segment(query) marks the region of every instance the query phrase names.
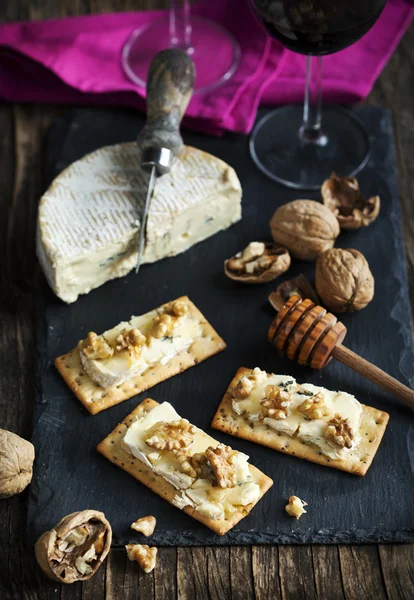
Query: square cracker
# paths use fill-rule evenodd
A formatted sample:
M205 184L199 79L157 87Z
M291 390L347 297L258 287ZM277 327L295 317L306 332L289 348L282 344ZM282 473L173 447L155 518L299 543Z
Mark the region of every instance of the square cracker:
M130 474L160 496L172 504L173 498L180 492L160 475L155 473L145 464L122 448L121 442L129 425L160 404L149 398L141 403L97 446L97 450L109 460ZM254 481L260 486L261 494L257 501L241 508L228 519L213 520L202 515L192 507L186 506L181 510L202 523L219 535L223 535L231 529L241 520L249 514L252 509L273 484L273 480L267 476L254 466L249 464L249 470L254 477Z
M164 365L154 365L141 374L131 378L121 384L104 387L93 381L84 370L81 364L78 347L73 348L70 352L59 357L55 361L55 365L68 386L91 414L96 414L136 395L169 378L180 373L206 359L225 349L226 345L224 341L217 333L186 295L177 299L186 303L189 309L188 313L200 323L202 330L202 336L196 340L188 349L180 352Z
M231 382L227 390L212 422L213 428L237 437L245 439L294 456L313 462L362 476L366 474L378 449L389 419L389 414L368 406L362 405L363 410L360 428L360 441L357 447L349 453L346 459L334 460L324 455L318 446L303 442L296 437L277 431L260 421L253 422L246 420L243 415L238 415L233 411L232 404L231 390L242 376L250 374L252 369L241 367Z

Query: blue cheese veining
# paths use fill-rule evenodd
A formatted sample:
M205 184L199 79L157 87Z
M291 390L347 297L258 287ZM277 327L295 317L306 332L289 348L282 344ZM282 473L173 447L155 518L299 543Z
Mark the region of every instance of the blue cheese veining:
M256 368L248 374L240 378L231 392L233 410L239 415L244 415L251 421L260 421L277 431L299 439L305 443L316 445L325 455L334 460L345 458L359 443L359 430L363 407L353 395L343 392L334 392L322 387L309 384L299 384L291 376L271 374Z
M139 221L148 185L148 175L142 172L136 144L132 142L102 148L73 163L58 176L40 200L37 227L37 255L49 284L58 297L69 303L74 302L80 294L84 294L110 280L125 275L135 266L137 259L137 239L140 227ZM157 180L148 217L146 243L142 263L150 263L185 251L195 244L230 226L241 218L241 185L234 170L220 159L194 148L186 147L175 160L171 172Z
M169 402L164 402L130 425L127 430L122 441L123 448L137 458L176 488L177 493L173 500L174 505L182 509L186 506L191 506L203 516L215 520L230 516L241 507L257 501L261 495L260 488L249 468L248 456L221 444L201 430L182 419Z

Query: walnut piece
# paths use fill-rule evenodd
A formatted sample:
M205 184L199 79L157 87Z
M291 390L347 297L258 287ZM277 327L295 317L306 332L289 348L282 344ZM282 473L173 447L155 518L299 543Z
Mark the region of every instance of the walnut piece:
M72 583L76 581L85 580L93 576L105 559L110 549L112 537L111 527L104 514L98 511L90 510L85 510L68 515L63 519L51 530L43 534L36 543L35 550L37 561L44 572L52 579L65 583Z
M136 531L141 533L147 537L152 535L155 529L156 525L156 518L153 516L146 516L138 519L130 525L130 528Z
M297 410L310 420L322 419L331 415L331 411L326 405L324 396L322 392L318 392L318 393L311 397L306 399L302 404L298 406Z
M172 332L174 325L174 321L170 314L163 313L154 317L153 321L152 332L151 330L152 335L156 338L161 338L166 337Z
M225 261L224 266L224 272L228 278L238 281L253 284L264 283L275 279L288 270L291 262L289 252L285 249L270 243L256 242L251 242L243 251L238 253L232 258Z
M197 476L201 477L203 475L204 469L208 462L207 458L205 453L195 453L195 454L191 456L189 460L190 460L191 465L195 472Z
M267 385L265 392L265 397L259 402L265 409L266 416L278 420L285 419L288 415L288 409L292 402L291 396L288 392L281 390L277 385Z
M146 341L146 337L141 333L141 331L137 328L130 330L124 330L117 336L116 341L116 352L124 352L126 351L132 356L138 357L141 353L143 347Z
M244 399L248 397L252 390L254 386L254 382L247 376L242 376L238 381L236 385L232 391L232 396L237 399Z
M181 317L188 313L189 308L188 307L188 306L185 302L180 300L175 300L177 301L172 302L170 306L167 307L167 311L173 316L177 317Z
M125 546L129 560L132 561L136 561L145 573L149 573L155 568L158 549L155 547L149 547L148 545L134 544L129 544Z
M23 491L31 481L33 472L32 469L35 456L34 446L28 441L14 433L0 428L0 499L10 497Z
M294 518L299 519L302 515L307 513L306 509L305 511L303 507L309 505L296 496L289 496L289 503L285 506L285 510L289 516L296 517Z
M270 226L273 238L277 244L287 248L292 256L299 259L311 261L315 260L324 252L333 247L336 239L340 232L338 221L331 211L321 203L311 200L301 199L284 204L276 210L270 222Z
M159 450L178 450L187 447L193 440L197 430L195 426L191 425L187 419L181 419L171 422L167 422L161 421L156 423L147 431L145 441L148 446L153 447Z
M334 248L324 253L317 261L315 279L317 291L324 305L334 312L351 312L361 310L373 299L375 286L373 277L366 259L358 250Z
M361 195L357 178L340 176L332 173L330 178L324 181L321 190L324 205L331 210L338 220L341 229L358 229L370 225L378 216L380 209L380 197L376 196L366 199Z
M352 447L352 441L354 437L352 429L349 424L347 419L343 419L340 414L335 414L333 418L328 423L325 432L325 438L330 444L339 448L343 448L345 447L349 449Z
M162 338L170 335L179 320L188 313L189 309L188 305L183 300L176 300L165 306L162 312L156 315L153 320L152 330L151 332L154 337L158 338Z
M81 344L81 349L85 357L91 360L101 360L111 358L113 354L114 350L108 343L103 336L99 336L93 332L89 332L87 337Z
M188 455L185 450L173 450L174 453L179 463L183 473L193 478L197 478L197 472L192 465L192 457Z
M223 444L219 444L216 448L210 447L206 450L205 455L211 466L216 479L217 485L221 488L234 488L237 484L236 471L234 466L231 461L232 456L233 456L237 453L229 447Z

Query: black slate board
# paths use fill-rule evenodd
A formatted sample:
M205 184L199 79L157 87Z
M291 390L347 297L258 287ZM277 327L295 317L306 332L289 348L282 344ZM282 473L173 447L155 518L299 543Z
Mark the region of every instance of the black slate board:
M273 314L266 298L273 285L242 287L224 278L222 261L254 239L269 239L268 221L277 206L299 195L275 185L259 173L248 156L248 138L229 135L221 140L185 131L185 141L224 159L238 171L244 191L242 222L180 256L143 267L138 277L133 274L109 283L68 306L56 299L44 283L38 344L38 393L33 436L37 454L28 515L30 536L34 539L71 511L89 508L102 509L112 524L117 545L138 538L128 527L139 515L154 514L159 522L151 542L158 545L214 545L272 543L414 541L414 496L413 492L414 434L412 413L340 363L331 364L324 372L313 372L277 356L265 338ZM219 537L139 484L96 452L96 444L147 395L161 402L167 400L192 422L209 431L209 425L229 381L240 364L292 375L298 379L353 393L364 403L388 411L392 417L383 442L368 474L362 478L312 464L214 431L213 436L249 454L253 463L274 479L274 485L250 516L224 537ZM101 332L133 314L139 314L182 294L188 294L228 343L227 351L144 393L98 415L90 417L62 381L51 361L75 345L90 330ZM373 145L371 160L359 178L364 193L381 195L382 209L377 222L365 231L342 233L337 245L360 249L369 260L376 280L375 300L362 312L342 317L349 329L347 345L405 383L414 376L411 328L390 113L384 110L363 107L357 111L371 133ZM144 120L133 112L81 109L57 120L51 131L48 155L48 179L81 156L103 145L133 139ZM283 508L290 494L295 494L309 502L308 514L298 521L286 517ZM288 276L304 272L313 277L314 265L295 262Z

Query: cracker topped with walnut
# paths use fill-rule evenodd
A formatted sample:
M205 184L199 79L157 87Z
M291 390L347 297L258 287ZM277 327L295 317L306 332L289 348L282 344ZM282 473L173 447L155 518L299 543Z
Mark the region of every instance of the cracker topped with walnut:
M256 367L255 369L240 368L231 382L212 423L212 427L238 437L243 438L310 461L360 475L364 475L368 469L379 446L389 418L389 414L361 404L353 395L343 392L334 392L322 387L309 384L298 384L293 377L268 373Z
M250 457L219 442L181 417L168 402L158 404L152 400L146 399L98 446L99 452L174 505L222 536L248 514L272 484L272 480L247 462Z
M77 347L66 354L57 358L55 364L67 384L91 414L95 414L133 396L166 379L177 374L219 352L225 348L225 344L205 318L190 300L184 296L140 316L134 317L99 335L93 331L88 333L87 337L79 342Z

